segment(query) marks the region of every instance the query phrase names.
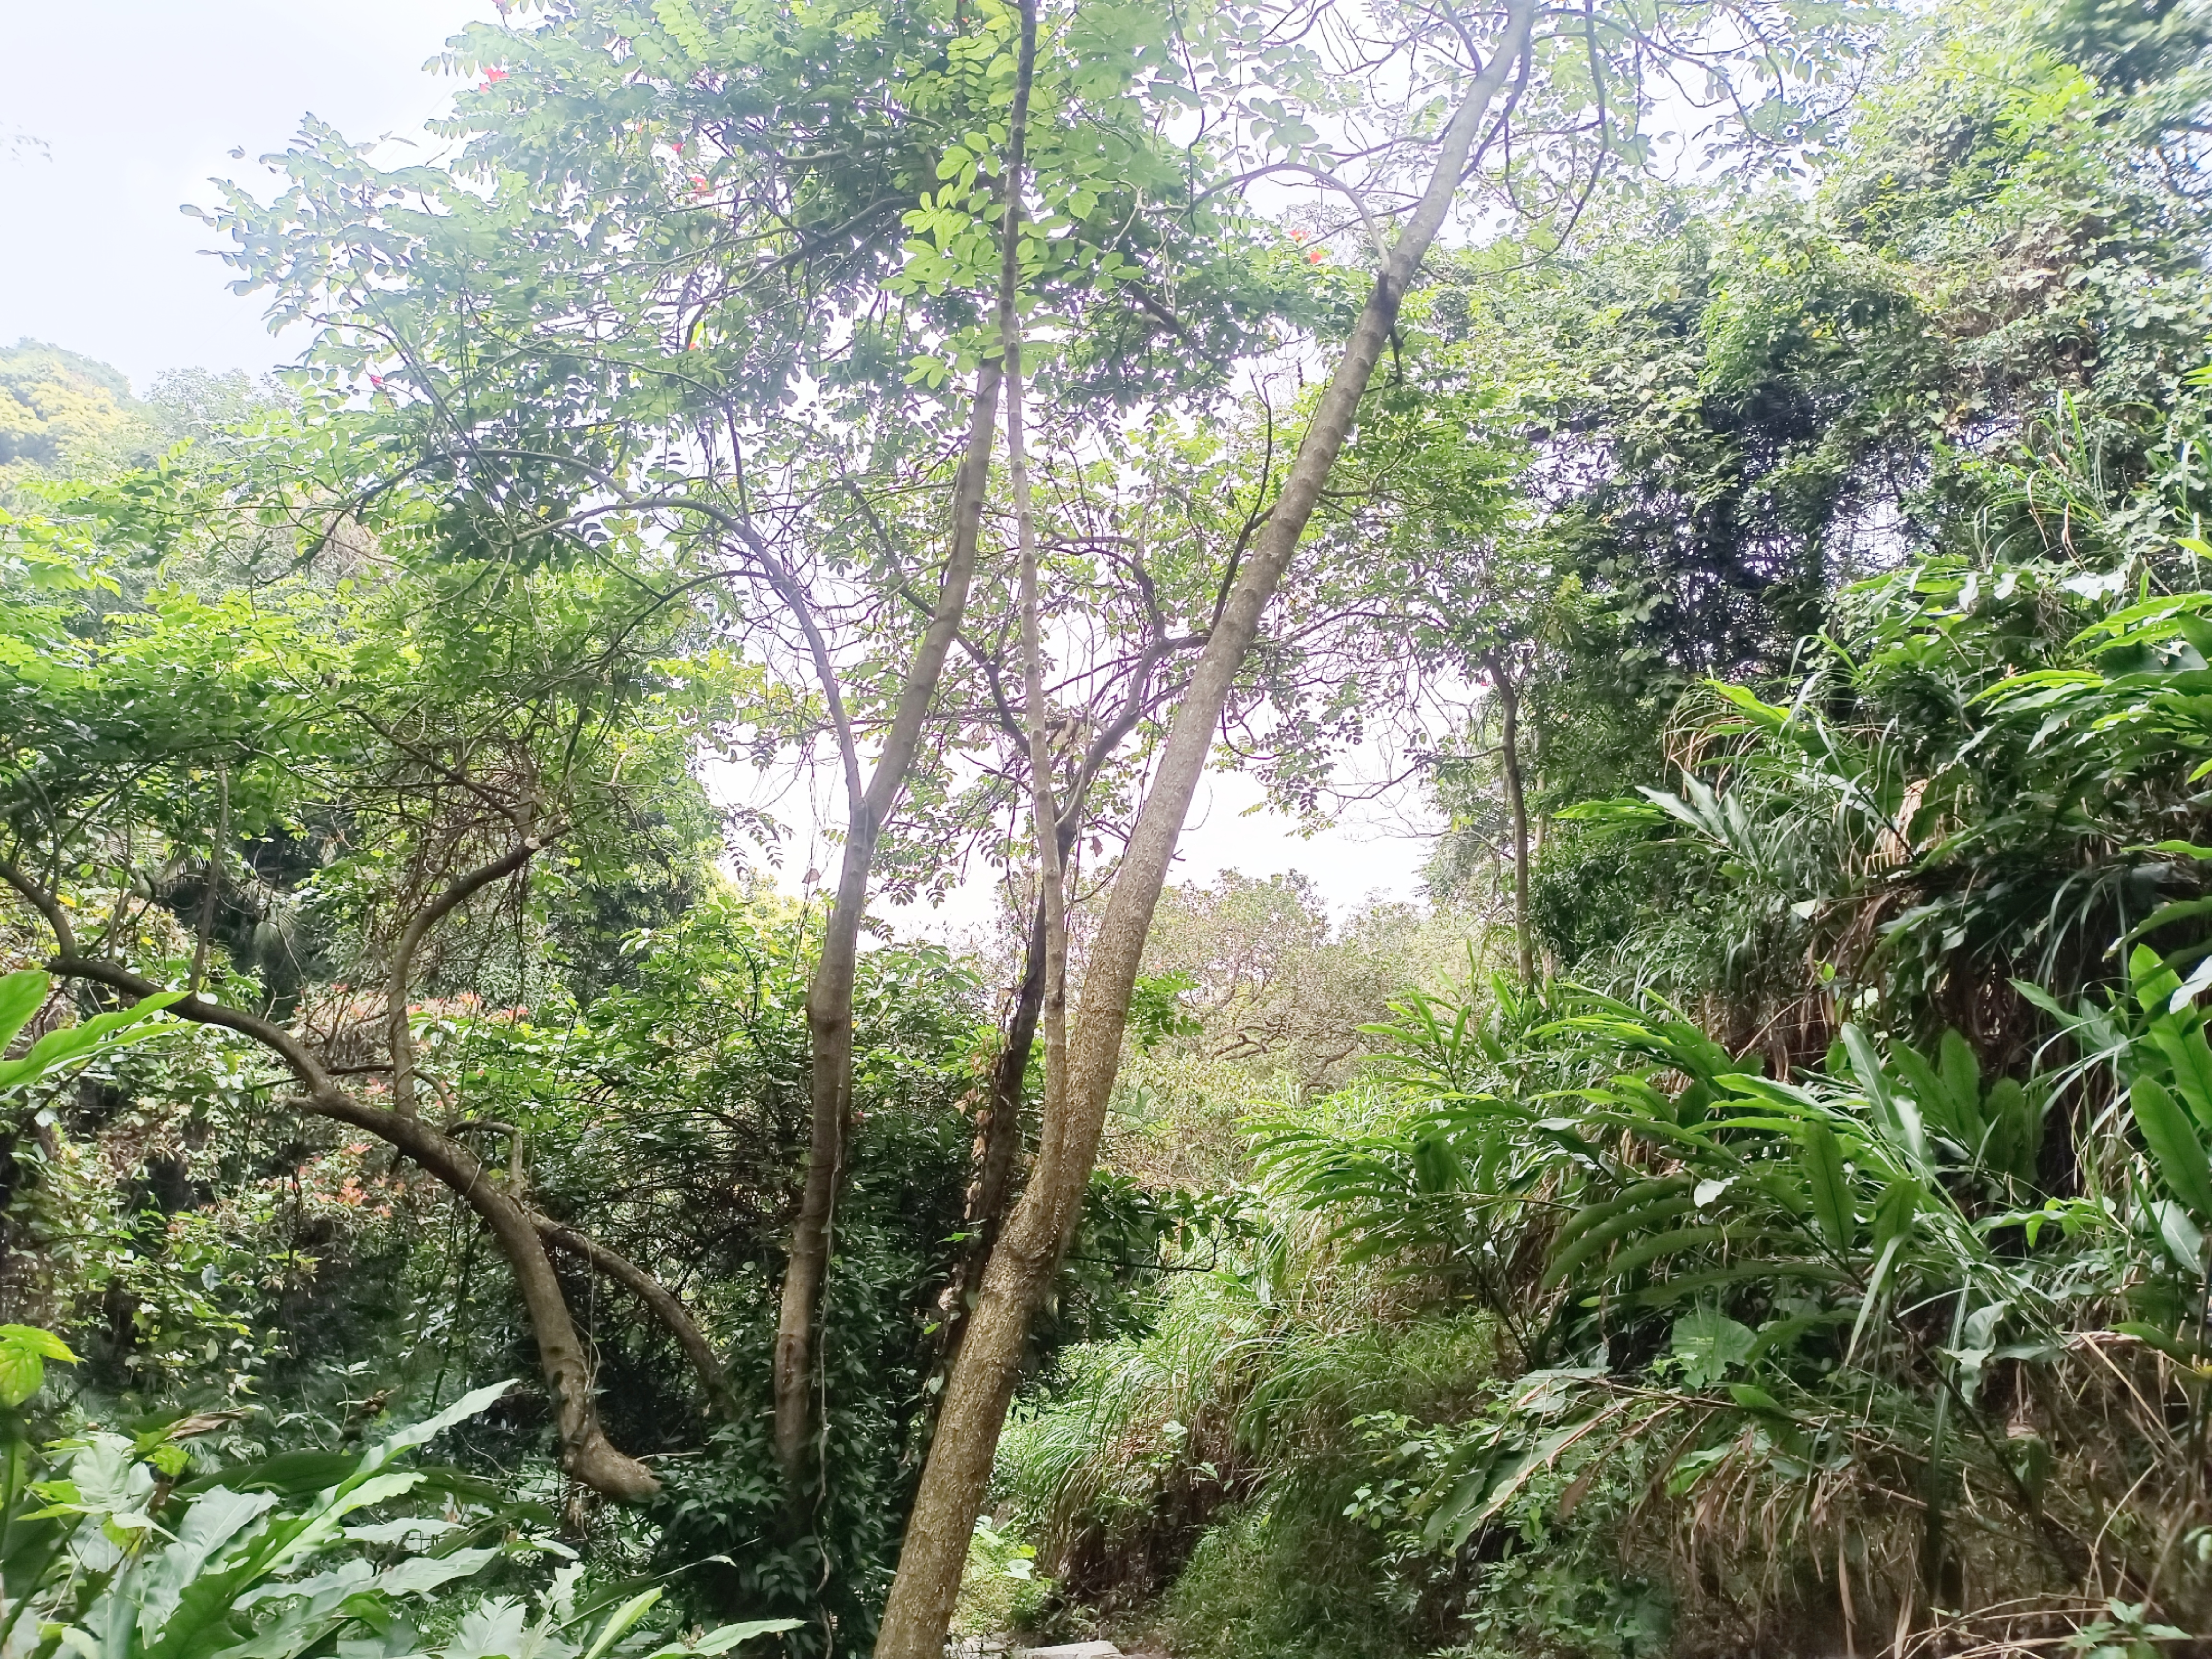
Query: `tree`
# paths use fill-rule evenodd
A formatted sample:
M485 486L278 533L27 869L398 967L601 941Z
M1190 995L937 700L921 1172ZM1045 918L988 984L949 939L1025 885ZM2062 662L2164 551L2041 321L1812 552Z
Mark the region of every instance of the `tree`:
M648 523L683 555L688 581L727 595L724 619L738 647L814 692L753 710L763 750L826 749L846 798L843 849L812 1002L814 1128L787 1273L779 1363L778 1448L794 1483L804 1473L814 1311L830 1247L849 1101L852 968L873 874L902 799L911 811L930 711L969 600L998 417L1003 341L991 300L1006 258L1021 265L1024 308L1045 305L1072 348L1054 354L1056 394L1105 407L1218 379L1274 306L1236 245L1216 246L1223 214L1164 125L1183 71L1150 15L1128 8L1055 24L1031 121L1015 121L1016 13L920 4L846 14L583 7L533 29L477 27L458 40L453 65L485 73L453 131L467 141L453 168L379 173L325 129L285 160L295 183L269 207L236 193L218 221L236 240L246 287L268 289L276 313L318 322L322 421L349 435L318 484L344 501L368 501L404 479L433 480L447 534L538 556ZM1042 187L1030 207L1011 186L1012 131L1026 131Z
M712 698L686 704L662 657L686 619L604 574L438 562L418 572L392 556L411 539L414 503L391 498L385 546L365 556L310 545L308 564L358 561L334 600L300 577L240 586L211 599L155 588L142 604L39 617L43 650L18 635L0 673L10 732L0 792L9 842L0 876L44 921L54 946L49 971L245 1037L290 1077L293 1109L368 1131L461 1195L493 1233L530 1316L559 1424L562 1465L583 1483L623 1498L650 1496L659 1482L606 1441L592 1395L589 1364L547 1251L566 1248L641 1294L691 1352L710 1395L720 1388L718 1366L679 1305L631 1264L551 1222L487 1170L465 1104L441 1093L441 1123L428 1117L412 1031L426 960L463 918L482 927L552 846L568 845L582 867L620 848L637 811L657 793L684 791L687 720L714 714ZM319 903L351 921L381 993L373 1011L343 997L327 1008L263 990L213 950L218 916L271 889L285 898L287 849L303 850ZM137 538L150 550L242 532L251 552L264 533L207 481L170 479L80 491L70 520L15 526L24 545L65 546L89 525L112 545ZM182 957L142 924L166 904L189 929ZM196 878L182 892L160 872L181 862Z

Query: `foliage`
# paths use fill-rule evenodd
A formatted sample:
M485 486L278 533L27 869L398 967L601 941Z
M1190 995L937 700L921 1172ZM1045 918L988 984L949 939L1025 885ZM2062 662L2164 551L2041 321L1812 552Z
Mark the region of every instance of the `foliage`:
M1011 1121L1020 1157L1034 1077L1008 1090L991 991L1011 964L879 931L850 1009L857 1055L816 1348L819 1481L794 1493L768 1447L779 1283L808 1144L811 878L795 902L742 866L769 813L729 805L731 771L858 758L894 715L944 565L970 407L997 383L1001 252L1011 253L1037 459L1048 709L1018 709L1004 492L965 471L984 504L975 591L886 835L876 893L948 892L973 858L1020 880L1030 720L1080 801L1079 893L1110 878L1234 578L1281 503L1301 367L1350 325L1370 244L1464 87L1453 39L1404 8L1048 7L1038 34L1029 190L1007 201L1012 82L1023 16L1004 3L505 8L448 43L470 82L435 160L400 167L311 121L273 195L232 189L215 218L245 289L313 343L283 395L205 375L132 397L120 377L27 343L0 356L0 1326L9 1646L47 1659L653 1659L724 1651L770 1626L647 1632L659 1574L688 1622L768 1611L790 1651L865 1650L932 1431L984 1151ZM1107 1170L1059 1235L1071 1242L1028 1352L1000 1504L970 1541L970 1631L1156 1614L1181 1652L1592 1656L1807 1650L1899 1632L2130 1653L2210 1624L2212 596L2201 591L2211 333L2201 179L2207 31L2200 9L2081 1L1898 20L1875 60L1854 6L1589 8L1544 15L1529 72L1475 163L1491 195L1412 293L1266 637L1232 674L1219 756L1311 820L1353 751L1434 783L1451 830L1431 908L1371 904L1340 921L1302 878L1226 877L1161 903L1111 1103ZM449 1384L536 1363L548 1266L613 1440L655 1461L665 1496L627 1515L564 1486L562 1387L447 1407ZM1660 64L1749 99L1695 183L1656 183ZM1529 915L1545 969L1487 979L1516 854L1533 840ZM29 1413L47 1361L79 1363L58 1443L33 1449ZM1281 224L1255 181L1318 179L1351 202ZM402 1466L449 1431L471 1474Z
M1018 1533L986 1516L979 1518L951 1631L955 1637L979 1637L1011 1632L1030 1626L1037 1617L1052 1583L1035 1571L1036 1548L1021 1541Z
M74 1358L47 1334L11 1326L0 1332L6 1415L5 1564L12 1644L33 1653L298 1655L344 1638L389 1654L434 1651L447 1659L621 1654L676 1656L726 1652L750 1638L790 1627L787 1620L726 1626L690 1641L639 1628L662 1594L657 1587L619 1601L612 1586L587 1590L571 1553L542 1533L512 1530L518 1516L485 1499L484 1486L454 1471L404 1468L410 1452L493 1404L512 1384L476 1389L424 1423L396 1429L358 1452L302 1452L195 1474L189 1438L210 1426L197 1419L162 1419L134 1435L91 1430L55 1443L51 1465L31 1446L19 1408L39 1385L40 1358ZM460 1607L445 1587L483 1577L515 1577L547 1554L572 1560L536 1591L537 1616L519 1595L487 1594ZM447 1514L421 1512L426 1498Z
M27 1090L70 1065L163 1033L163 1026L145 1024L178 996L167 994L40 1035L18 1058L0 1060L0 1095ZM0 1052L12 1043L47 1001L51 988L51 976L38 969L21 969L0 978Z

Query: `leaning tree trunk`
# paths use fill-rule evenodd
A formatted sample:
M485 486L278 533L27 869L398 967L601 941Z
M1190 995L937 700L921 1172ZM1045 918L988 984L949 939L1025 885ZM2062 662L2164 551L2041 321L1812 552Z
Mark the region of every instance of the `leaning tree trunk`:
M1499 46L1447 129L1430 185L1376 278L1250 561L1224 607L1175 718L1153 786L1139 815L1090 956L1060 1110L1046 1115L1034 1172L993 1256L945 1394L875 1649L877 1659L939 1659L1034 1314L1043 1301L1078 1219L1120 1058L1130 999L1154 909L1234 681L1352 426L1358 406L1395 325L1403 296L1448 212L1490 104L1528 43L1534 0L1515 0Z
M465 1145L408 1111L372 1106L348 1093L296 1035L271 1021L194 994L168 1006L170 1015L243 1035L282 1060L302 1089L300 1109L367 1131L415 1161L477 1211L506 1259L532 1329L554 1413L562 1469L582 1484L623 1502L641 1502L659 1494L660 1483L642 1464L619 1451L607 1438L597 1411L589 1354L567 1305L535 1218L518 1196L503 1188ZM64 906L13 865L0 860L0 876L45 916L56 938L57 953L46 965L55 977L88 980L139 1000L161 988L117 962L81 956ZM471 893L526 864L543 842L527 836L504 857L457 880L411 923L393 972L400 975L428 930ZM412 1048L403 1032L394 1038L393 1069L405 1064Z

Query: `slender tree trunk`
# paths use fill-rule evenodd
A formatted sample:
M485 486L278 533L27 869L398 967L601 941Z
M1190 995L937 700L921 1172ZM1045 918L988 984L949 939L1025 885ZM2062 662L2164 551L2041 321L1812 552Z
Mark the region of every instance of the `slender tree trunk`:
M1020 330L1016 301L1018 270L1014 234L1006 243L999 320L1006 361L1008 454L1018 529L1025 711L1031 785L1033 830L1037 852L1042 960L1041 1019L1045 1047L1042 1121L1049 1125L1066 1116L1068 1052L1066 1013L1066 919L1060 815L1054 799L1050 712L1044 691L1038 552L1027 465ZM1022 0L1023 61L1034 57L1036 0ZM1012 176L1016 200L1020 197L1019 171Z
M918 750L922 722L964 609L975 564L981 512L995 424L1000 369L988 362L979 371L965 453L955 483L951 546L936 607L908 675L898 711L866 794L848 818L838 883L806 1002L810 1052L810 1138L804 1186L782 1288L775 1353L775 1447L779 1462L794 1484L804 1472L816 1308L832 1249L835 1202L842 1181L853 1063L852 1009L859 949L875 848Z
M1024 1138L1023 1104L1027 1071L1042 1006L1045 979L1044 919L1041 902L1034 908L1024 958L1024 969L1008 1023L1006 1040L993 1066L976 1178L966 1204L963 1231L967 1233L945 1309L939 1369L949 1368L957 1354L968 1316L981 1289L982 1273L999 1236L1011 1200ZM1061 850L1064 857L1069 838L1062 836Z
M1340 452L1406 292L1449 208L1492 100L1528 46L1534 0L1515 0L1496 51L1445 131L1432 179L1376 279L1253 554L1221 613L1173 721L1153 785L1136 822L1091 954L1059 1111L1047 1111L1036 1167L985 1273L982 1292L961 1346L912 1511L875 1651L878 1659L939 1659L1034 1313L1046 1296L1079 1214L1119 1060L1131 994L1154 909L1236 676Z
M1499 701L1501 724L1501 757L1513 837L1516 933L1520 978L1524 989L1536 981L1530 915L1530 832L1519 752L1519 696L1507 660L1502 653L1492 652L1484 659Z
M918 747L923 723L964 611L975 562L1004 364L987 361L979 370L963 464L955 483L951 544L937 605L913 665L864 800L854 808L848 825L839 883L808 999L811 1119L806 1175L782 1290L775 1354L775 1448L794 1496L805 1468L815 1316L832 1249L835 1202L842 1181L852 1073L852 1007L859 939L875 846L901 792ZM1009 167L1005 239L1011 250L1016 239L1034 32L1021 59L1009 122Z

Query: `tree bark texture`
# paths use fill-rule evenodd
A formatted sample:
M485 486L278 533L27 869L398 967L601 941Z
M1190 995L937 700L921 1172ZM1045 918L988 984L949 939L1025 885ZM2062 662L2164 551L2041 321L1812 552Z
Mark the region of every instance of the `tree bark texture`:
M1380 271L1251 557L1224 607L1175 717L1153 783L1134 826L1089 957L1060 1110L1045 1115L1035 1169L985 1272L981 1294L964 1335L909 1519L875 1651L878 1659L939 1659L1030 1328L1079 1218L1121 1053L1127 1011L1151 920L1235 678L1352 427L1358 404L1394 327L1403 296L1446 216L1493 98L1528 46L1534 0L1515 0L1498 46L1445 131L1430 184Z
M945 1310L939 1369L951 1365L1012 1197L1024 1139L1023 1107L1026 1076L1042 1005L1045 975L1044 920L1041 903L1034 908L1024 958L1024 966L1002 1045L991 1074L976 1177L965 1206L963 1245Z

